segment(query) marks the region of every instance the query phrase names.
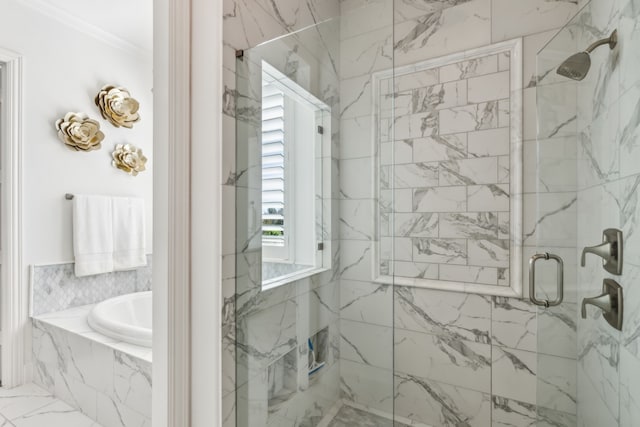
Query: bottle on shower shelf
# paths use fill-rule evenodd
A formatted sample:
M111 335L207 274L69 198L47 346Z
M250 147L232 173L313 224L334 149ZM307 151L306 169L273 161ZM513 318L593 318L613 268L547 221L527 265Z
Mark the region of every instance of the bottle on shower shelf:
M325 362L318 362L316 359L316 355L313 344L311 338L308 339L309 354L309 358L308 375L310 376L320 370L325 364Z

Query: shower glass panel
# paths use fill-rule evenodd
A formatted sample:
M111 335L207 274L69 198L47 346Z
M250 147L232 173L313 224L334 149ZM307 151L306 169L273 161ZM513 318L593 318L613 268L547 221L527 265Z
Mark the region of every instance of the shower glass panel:
M537 134L531 135L532 140L525 140L525 158L529 159L525 191L535 198L536 208L528 223L539 222L533 234L525 236L525 254L527 258L536 253L548 253L557 255L562 258L564 266L564 301L556 306L537 308L537 405L538 426L550 420L562 419L567 427L576 426L577 368L578 352L576 331L577 321L577 284L578 228L577 224L578 160L577 98L578 82L557 74L556 69L565 59L577 52L576 32L580 27L572 21L561 31L538 53L535 88L538 120ZM551 259L536 261L536 298L552 301L557 298L557 263Z
M365 7L378 9L389 22L371 22L361 19L361 9L344 4L340 19L332 19L237 53L236 68L236 292L235 296L236 338L236 425L240 427L277 426L316 426L393 425L393 373L392 294L388 284L373 283L370 258L377 239L373 218L376 201L371 183L376 160L371 99L371 73L381 69L392 70L392 59L381 50L372 49L362 57L362 44L376 24L376 37L392 41L392 1L383 0Z
M638 95L636 87L640 81L633 60L639 42L632 32L638 23L637 9L630 4L618 14L609 14L611 2L593 0L585 5L580 11L537 55L537 140L525 141L525 156L533 159L530 173L525 171L529 184L524 188L537 203L537 208L527 221L535 232L525 236L526 256L546 252L559 255L564 261L564 301L555 307L538 307L537 328L537 425L552 425L551 419L563 419L563 426L637 426L638 406L636 402L640 361L635 341L639 314L634 304L637 285L634 280L637 245L633 241L638 212L637 191L639 155L632 142L638 126ZM603 243L603 229L620 229L623 233L624 264L621 275L604 271L602 258L589 254L582 266L580 260L583 249ZM621 332L606 321L600 308L588 304L583 316L581 311L583 300L603 294L603 279L614 280L622 286L624 315ZM613 50L603 46L590 53L591 67L583 80L575 80L557 73L557 67L567 59L601 39L606 39L617 28L619 43ZM536 274L537 297L552 300L556 297L556 263L540 261Z

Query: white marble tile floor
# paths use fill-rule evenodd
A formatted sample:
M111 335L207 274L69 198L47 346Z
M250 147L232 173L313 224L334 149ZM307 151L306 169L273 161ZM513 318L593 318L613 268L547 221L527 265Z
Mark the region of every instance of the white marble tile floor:
M327 427L350 427L354 426L365 427L410 427L403 423L386 418L364 410L347 405L343 405L329 423Z
M0 427L101 427L99 424L52 395L43 389L33 384L28 384L11 389L0 388Z

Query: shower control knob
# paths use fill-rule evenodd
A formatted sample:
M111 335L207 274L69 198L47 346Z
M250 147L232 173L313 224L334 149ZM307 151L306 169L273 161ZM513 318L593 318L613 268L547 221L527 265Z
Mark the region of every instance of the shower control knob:
M607 229L603 231L603 243L590 247L585 247L582 252L581 259L581 265L583 268L586 264L586 254L592 254L597 255L603 259L603 268L611 274L620 275L622 274L623 257L623 235L621 230L615 229Z

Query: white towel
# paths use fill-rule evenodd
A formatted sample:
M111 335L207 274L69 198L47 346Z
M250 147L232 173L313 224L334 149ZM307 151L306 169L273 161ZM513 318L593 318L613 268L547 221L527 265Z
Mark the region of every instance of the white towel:
M128 270L147 265L145 245L146 241L145 228L145 209L144 200L140 198L112 197L113 235L114 248L113 253L113 265L115 271Z
M113 257L114 247L113 234L112 203L110 197L100 196L75 195L73 202L73 238L75 262L75 275L79 277L109 272L113 271L114 267Z

